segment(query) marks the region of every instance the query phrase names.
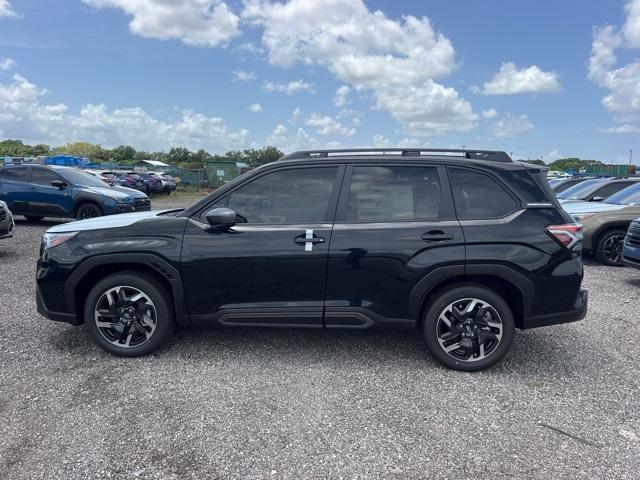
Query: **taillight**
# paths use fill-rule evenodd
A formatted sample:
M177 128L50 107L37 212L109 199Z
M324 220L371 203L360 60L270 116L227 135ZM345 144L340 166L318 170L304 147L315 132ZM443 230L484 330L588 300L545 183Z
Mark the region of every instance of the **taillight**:
M583 231L583 226L580 224L571 223L573 224L554 225L548 226L545 230L561 245L572 250L580 251L582 247Z

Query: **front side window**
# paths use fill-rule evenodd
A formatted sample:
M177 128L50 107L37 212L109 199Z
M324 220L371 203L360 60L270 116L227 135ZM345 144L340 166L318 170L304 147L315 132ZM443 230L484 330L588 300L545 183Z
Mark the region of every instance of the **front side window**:
M0 171L0 178L12 181L27 182L27 168L9 168L5 168Z
M346 213L346 221L375 222L408 221L419 221L434 220L438 218L440 207L441 189L437 169L433 167L405 166L355 166L353 170Z
M232 192L229 198L228 207L236 211L239 221L254 224L298 224L321 223L327 221L332 221L327 212L331 196L336 184L337 167L316 167L281 170L263 175Z
M42 168L32 168L32 183L39 185L46 186L51 186L51 182L56 180L60 180L59 176L53 172Z
M515 201L500 184L488 175L465 169L449 168L449 176L457 214L459 220L490 219L503 217L514 211L518 207Z

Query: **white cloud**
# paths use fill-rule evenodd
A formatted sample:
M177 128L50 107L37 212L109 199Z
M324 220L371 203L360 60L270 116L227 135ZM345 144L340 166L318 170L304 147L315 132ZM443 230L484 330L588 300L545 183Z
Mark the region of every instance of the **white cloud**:
M640 48L640 0L635 0L628 3L626 8L629 13L623 32L621 34L616 27L610 25L594 29L591 55L589 61L589 67L588 78L599 86L608 90L609 94L602 98L602 104L613 115L615 120L621 122L629 122L640 119L640 61L634 61L617 68L618 59L615 52L622 47Z
M460 131L472 128L477 117L470 104L459 96L455 89L438 84L432 79L448 75L456 67L455 52L448 38L435 31L427 17L417 18L408 14L398 21L387 18L382 11L370 12L362 0L291 0L285 3L275 3L268 0L247 0L242 16L248 21L264 27L262 41L272 65L287 68L299 64L324 66L339 79L357 90L372 92L377 109L388 111L407 131L422 135L437 134L453 130Z
M320 147L320 142L309 134L302 128L298 128L292 133L282 124L278 124L266 140L266 144L276 146L285 153L289 153L297 150L316 149Z
M333 104L337 107L342 107L346 105L348 101L348 97L351 90L349 86L343 85L337 89L333 99Z
M292 113L291 118L287 121L292 125L296 125L300 119L302 115L302 111L300 107L296 107Z
M549 93L558 91L560 87L557 73L553 72L545 72L535 65L527 68L518 69L514 63L503 63L499 71L490 81L485 83L482 90L475 88L474 92L480 92L486 95L509 95L527 93Z
M495 118L497 116L497 112L495 108L489 108L491 109L484 110L481 112L482 118L487 119Z
M0 0L0 18L18 18L19 16L13 9L9 0Z
M0 58L0 70L7 71L12 69L16 64L16 63L13 59L8 57L3 57L5 58Z
M381 134L374 134L373 137L373 146L379 148L391 148L393 145L392 141Z
M497 138L506 138L515 137L534 128L526 115L513 116L509 111L502 118L493 123L490 129L492 135Z
M625 7L628 13L627 19L623 28L623 32L625 39L632 48L640 48L640 0L632 0L627 3Z
M640 133L640 126L636 125L626 124L617 126L603 129L600 131L604 133L615 134L631 134Z
M0 84L0 138L19 138L31 143L63 143L82 140L109 146L124 144L151 150L167 149L173 146L184 146L194 149L204 148L214 151L235 149L248 145L249 132L245 129L231 130L222 118L209 116L189 110L184 110L180 118L172 122L162 121L151 116L140 107L109 109L104 105L84 104L78 114L71 113L65 104L45 104L40 101L47 91L30 82L19 74L15 74L10 84Z
M562 156L559 151L559 150L556 149L543 156L542 160L546 163L550 163L561 158L562 158Z
M254 103L248 108L251 112L258 113L263 111L263 110L262 106L258 103Z
M416 138L406 137L395 143L381 134L374 134L373 139L373 146L379 148L389 148L420 147L424 147L428 144Z
M281 83L270 82L270 81L265 82L263 86L265 90L269 91L274 92L286 93L287 95L291 95L295 93L305 91L309 93L315 93L314 84L299 79L297 80L291 81L285 84Z
M356 129L343 126L341 123L330 116L323 116L313 113L310 117L305 120L305 125L311 126L316 128L316 133L323 135L338 135L350 137L356 133Z
M143 37L163 40L178 39L188 45L211 47L225 44L234 37L239 35L239 16L234 14L226 3L220 0L183 0L179 1L165 0L82 0L87 4L96 8L119 8L132 17L128 27L132 33Z
M232 76L233 80L238 81L247 81L256 80L258 77L256 73L252 71L239 70L235 70L233 71L232 72Z

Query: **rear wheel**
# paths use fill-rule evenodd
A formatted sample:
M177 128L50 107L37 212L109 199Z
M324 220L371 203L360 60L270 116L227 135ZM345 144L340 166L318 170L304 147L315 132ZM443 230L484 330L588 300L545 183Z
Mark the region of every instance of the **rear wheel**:
M624 239L626 235L626 231L621 229L615 229L606 232L598 238L598 243L596 247L595 254L596 259L602 264L610 266L623 266L624 264L622 259L623 255L623 249Z
M153 277L143 273L131 272L111 275L98 283L90 292L85 303L84 316L88 331L94 341L105 350L115 355L132 357L148 354L158 349L172 335L174 322L172 306L170 302L170 296L165 287Z
M77 209L76 216L78 220L94 218L97 217L102 216L102 211L98 206L91 203L81 204Z
M44 218L43 216L25 215L25 217L28 221L33 222L39 222Z
M475 371L487 368L495 364L506 354L512 342L514 330L514 322L511 310L502 297L492 290L478 285L458 285L442 292L428 305L423 323L423 333L429 352L441 363L451 369L466 371Z

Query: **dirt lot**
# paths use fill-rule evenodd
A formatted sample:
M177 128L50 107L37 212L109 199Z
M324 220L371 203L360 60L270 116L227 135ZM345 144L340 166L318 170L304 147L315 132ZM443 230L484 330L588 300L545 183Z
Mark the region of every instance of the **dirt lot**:
M37 315L34 294L34 270L41 235L50 223L32 224L19 219L14 239L0 241L0 470L2 478L273 478L499 478L636 479L640 468L640 271L587 264L585 286L590 289L590 311L586 320L573 324L517 333L510 354L497 367L481 373L469 374L445 370L431 359L417 336L410 333L221 329L185 329L157 354L141 359L121 359L106 354L90 341L84 329L49 321ZM156 208L192 203L191 197L177 197L153 202Z

